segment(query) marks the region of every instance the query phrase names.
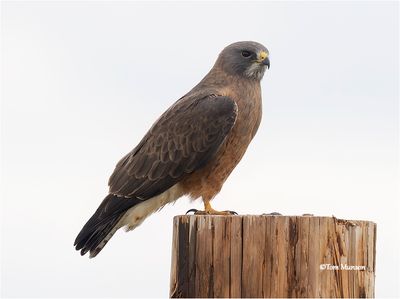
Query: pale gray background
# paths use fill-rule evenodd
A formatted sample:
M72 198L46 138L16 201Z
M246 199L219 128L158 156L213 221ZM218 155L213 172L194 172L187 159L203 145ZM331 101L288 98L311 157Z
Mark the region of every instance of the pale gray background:
M164 297L168 296L172 218L190 208L202 208L200 200L192 204L184 198L149 218L141 227L130 233L118 232L99 256L91 260L78 254L72 246L75 236L106 194L108 178L118 160L133 148L160 113L197 83L211 67L221 49L232 41L253 40L266 44L271 54L271 67L263 81L264 116L258 134L241 163L235 170L214 202L215 208L255 214L276 211L286 214L311 213L353 219L368 219L378 223L376 295L380 297L398 297L399 260L398 143L398 2L323 2L171 3L21 2L3 2L1 19L2 65L1 147L2 151L2 220L1 295L7 297Z

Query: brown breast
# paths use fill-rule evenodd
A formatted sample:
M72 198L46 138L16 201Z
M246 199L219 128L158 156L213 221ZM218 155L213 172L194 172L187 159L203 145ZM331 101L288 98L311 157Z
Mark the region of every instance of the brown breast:
M261 91L259 82L239 80L233 80L232 85L222 87L218 90L218 94L227 96L234 100L238 107L238 115L235 124L221 148L213 160L208 163L207 166L193 173L181 182L185 194L189 194L194 199L200 197L204 199L212 199L221 189L223 184L233 170L240 161L252 139L256 133L260 123L262 114L262 110Z

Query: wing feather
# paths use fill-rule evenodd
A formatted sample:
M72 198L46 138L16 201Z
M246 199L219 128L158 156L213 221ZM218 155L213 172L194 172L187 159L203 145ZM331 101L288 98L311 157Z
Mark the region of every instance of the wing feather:
M237 107L234 101L228 97L213 95L192 97L188 96L181 99L165 112L152 127L135 149L119 161L109 181L110 193L121 196L145 200L155 196L165 191L187 175L204 166L218 151L235 123L237 112Z

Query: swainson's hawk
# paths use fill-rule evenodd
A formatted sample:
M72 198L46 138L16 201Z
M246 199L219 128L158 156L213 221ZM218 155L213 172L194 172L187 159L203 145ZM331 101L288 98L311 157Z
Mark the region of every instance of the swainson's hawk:
M259 126L262 114L262 108L260 81L270 64L267 49L259 43L247 41L234 43L224 48L210 72L189 92L177 101L156 121L137 146L119 161L109 180L109 192L94 214L84 226L75 241L76 248L83 255L90 251L90 257L96 256L119 228L126 226L127 230L132 230L142 223L145 218L165 205L174 201L184 195L188 195L193 199L202 197L206 214L226 214L230 211L218 212L211 208L210 202L220 191L224 182L241 159Z

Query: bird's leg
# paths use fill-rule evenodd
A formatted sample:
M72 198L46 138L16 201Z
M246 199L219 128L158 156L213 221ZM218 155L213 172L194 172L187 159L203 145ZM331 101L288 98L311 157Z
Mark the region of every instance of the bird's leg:
M237 213L233 211L225 210L227 211L217 211L212 208L209 199L203 199L204 207L204 211L200 211L195 209L191 209L186 212L187 215L190 212L194 212L195 215L237 215Z

